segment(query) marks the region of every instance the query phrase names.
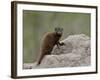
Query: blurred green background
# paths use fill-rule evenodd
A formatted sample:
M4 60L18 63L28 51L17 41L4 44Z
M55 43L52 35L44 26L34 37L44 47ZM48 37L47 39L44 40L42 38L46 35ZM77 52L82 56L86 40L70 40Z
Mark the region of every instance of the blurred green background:
M36 61L38 53L39 53L39 51L41 40L43 36L46 32L53 32L55 27L63 27L64 31L63 30L63 35L61 39L61 40L66 38L69 36L67 35L80 34L82 33L87 35L90 36L90 32L91 28L90 30L91 15L87 13L79 13L63 12L51 12L41 11L37 11L23 10L23 34L24 34L23 38L24 42L23 41L24 50L23 48L24 52L23 55L24 53L23 62L26 63L32 63Z

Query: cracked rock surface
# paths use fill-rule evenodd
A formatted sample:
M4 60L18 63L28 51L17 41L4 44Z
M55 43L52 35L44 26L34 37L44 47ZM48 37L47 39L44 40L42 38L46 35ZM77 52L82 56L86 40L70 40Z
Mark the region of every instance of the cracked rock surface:
M52 49L51 55L46 55L43 59L40 65L38 66L37 67L36 63L37 62L33 63L24 64L24 69L39 68L49 68L64 67L72 67L83 66L87 66L91 65L91 53L90 42L91 42L89 37L84 34L78 34L76 35L70 35L65 39L62 41L60 41L65 43L65 44L64 46L60 46L60 50L57 46L54 46L53 51Z

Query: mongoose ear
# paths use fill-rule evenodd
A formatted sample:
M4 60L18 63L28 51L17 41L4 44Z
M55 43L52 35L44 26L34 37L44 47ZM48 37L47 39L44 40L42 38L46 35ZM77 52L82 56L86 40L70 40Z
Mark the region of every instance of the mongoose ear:
M55 32L58 32L59 30L59 28L57 26L55 29Z
M57 32L57 28L55 28L55 32Z
M57 27L55 28L55 32L60 32L58 31L63 32L63 28Z
M56 27L55 30L56 32L60 31L60 27Z

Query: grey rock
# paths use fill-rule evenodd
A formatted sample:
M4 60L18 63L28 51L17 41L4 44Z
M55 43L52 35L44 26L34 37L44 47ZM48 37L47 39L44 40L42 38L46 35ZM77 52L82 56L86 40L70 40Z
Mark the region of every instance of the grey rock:
M51 55L46 55L43 59L40 65L38 66L37 67L36 62L30 65L31 64L24 64L24 69L37 68L49 68L64 67L70 67L89 66L91 63L91 51L90 42L91 42L89 37L84 34L79 34L75 35L69 35L69 37L68 37L62 41L60 41L65 43L65 44L64 46L60 46L60 50L57 46L54 46L54 48L52 52L51 51Z

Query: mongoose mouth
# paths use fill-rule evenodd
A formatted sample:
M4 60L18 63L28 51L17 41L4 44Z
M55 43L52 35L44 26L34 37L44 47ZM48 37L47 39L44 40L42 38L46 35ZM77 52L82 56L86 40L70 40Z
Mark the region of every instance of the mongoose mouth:
M57 32L57 34L61 35L63 33L61 32Z

